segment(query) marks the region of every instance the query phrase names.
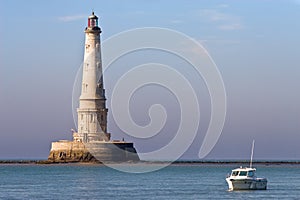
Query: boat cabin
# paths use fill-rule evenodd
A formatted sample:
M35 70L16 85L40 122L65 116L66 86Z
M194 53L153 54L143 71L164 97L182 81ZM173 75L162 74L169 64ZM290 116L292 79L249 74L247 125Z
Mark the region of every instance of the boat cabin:
M257 170L254 168L241 168L243 167L232 170L231 176L234 177L253 177L255 176L255 172Z

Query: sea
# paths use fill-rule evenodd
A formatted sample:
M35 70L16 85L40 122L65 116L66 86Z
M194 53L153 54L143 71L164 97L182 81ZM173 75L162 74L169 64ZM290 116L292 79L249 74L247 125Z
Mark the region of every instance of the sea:
M228 191L228 187L225 181L226 176L233 168L240 167L233 164L173 164L157 171L145 173L126 173L111 168L104 165L88 164L58 164L54 165L20 164L0 164L0 199L65 199L86 199L90 200L97 199L105 200L120 199L171 199L169 200L184 199L300 199L300 165L264 165L256 166L258 177L266 177L268 180L268 189L258 191Z

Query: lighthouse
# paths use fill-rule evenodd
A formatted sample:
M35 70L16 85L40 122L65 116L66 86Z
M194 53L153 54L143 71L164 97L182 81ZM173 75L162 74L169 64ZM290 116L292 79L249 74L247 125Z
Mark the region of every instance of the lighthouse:
M79 99L79 106L77 110L78 119L78 130L73 132L73 141L63 140L52 142L50 152L48 158L48 163L73 162L116 162L139 161L139 157L133 144L133 142L129 142L122 140L111 140L111 134L107 132L107 118L108 110L106 107L106 101L103 77L101 54L101 42L100 38L101 30L98 24L98 17L93 13L88 18L87 26L85 29L84 58L82 70L81 92Z
M78 119L78 133L74 133L74 139L78 141L86 142L99 141L106 141L110 140L110 135L107 131L107 113L105 93L103 81L103 77L101 55L101 47L100 38L101 30L98 24L98 18L93 12L91 16L88 17L88 25L85 30L84 60L83 65L82 82L82 86L81 93L79 101L79 108L77 109Z

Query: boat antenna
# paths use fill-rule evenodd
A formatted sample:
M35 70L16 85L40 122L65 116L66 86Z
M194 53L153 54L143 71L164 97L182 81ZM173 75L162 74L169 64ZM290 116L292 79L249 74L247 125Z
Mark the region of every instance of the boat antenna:
M250 164L250 168L252 168L253 155L254 149L255 140L253 140L252 145L251 155Z

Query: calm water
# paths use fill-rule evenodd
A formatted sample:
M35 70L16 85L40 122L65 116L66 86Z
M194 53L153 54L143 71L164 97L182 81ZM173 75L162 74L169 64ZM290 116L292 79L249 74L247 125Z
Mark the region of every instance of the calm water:
M300 199L300 166L258 166L258 176L260 175L268 178L268 190L264 191L247 191L231 192L227 191L227 185L224 179L226 175L232 168L237 166L219 165L206 166L196 165L186 165L170 166L159 171L143 174L132 174L116 171L105 166L87 165L0 165L0 199L107 199L193 199L256 199L260 198L265 199Z

